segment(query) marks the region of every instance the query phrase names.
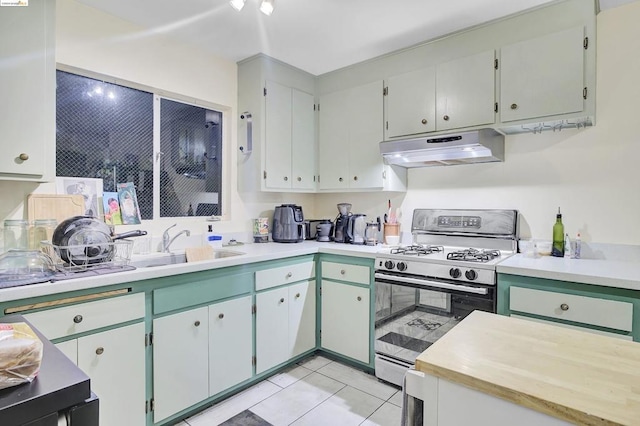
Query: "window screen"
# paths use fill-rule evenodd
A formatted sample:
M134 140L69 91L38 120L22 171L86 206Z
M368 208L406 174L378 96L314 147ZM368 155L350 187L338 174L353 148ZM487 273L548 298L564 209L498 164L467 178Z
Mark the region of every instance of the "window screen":
M57 71L56 176L102 178L104 192L115 192L118 183L132 182L135 187L142 219L151 219L155 217L208 216L221 214L222 112L158 97L152 93L110 83L62 71ZM155 145L161 149L154 151L154 107L160 109L160 139ZM153 187L155 174L159 175L159 188ZM159 211L154 213L154 197L158 198Z

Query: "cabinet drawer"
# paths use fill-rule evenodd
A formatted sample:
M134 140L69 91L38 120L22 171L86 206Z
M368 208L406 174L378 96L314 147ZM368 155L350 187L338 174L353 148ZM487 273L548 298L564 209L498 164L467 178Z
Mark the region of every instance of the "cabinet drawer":
M582 296L551 292L519 287L510 287L510 310L581 323L631 332L632 329L633 309L632 303Z
M346 281L368 285L370 284L370 268L366 266L348 264L322 261L322 277L336 280Z
M256 289L257 291L285 284L287 284L305 280L315 279L315 266L313 261L306 262L257 271L255 276L256 282Z
M145 297L143 293L85 303L48 310L24 315L24 317L49 339L54 339L113 325L145 317Z

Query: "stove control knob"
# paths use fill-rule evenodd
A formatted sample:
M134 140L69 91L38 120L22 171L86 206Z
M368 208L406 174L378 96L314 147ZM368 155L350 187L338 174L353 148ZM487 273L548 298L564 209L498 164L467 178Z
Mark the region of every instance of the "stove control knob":
M395 266L394 262L390 260L386 260L384 264L385 268L386 268L390 270L394 268Z
M476 279L478 275L476 271L474 270L469 270L465 272L465 277L469 280L474 280Z
M405 262L398 262L397 265L397 269L400 271L405 271L407 268L407 266Z
M453 278L459 278L461 275L461 273L460 269L456 268L451 268L449 272L450 276Z

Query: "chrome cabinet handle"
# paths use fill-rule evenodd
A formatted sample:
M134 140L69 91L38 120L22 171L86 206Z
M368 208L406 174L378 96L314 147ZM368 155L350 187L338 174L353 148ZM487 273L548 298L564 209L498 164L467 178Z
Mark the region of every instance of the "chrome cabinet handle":
M19 155L19 159L23 161L27 161L29 159L29 155L26 153L22 153Z
M355 180L353 181L355 181L359 180L358 179L357 175L356 177L355 175L353 179Z
M299 298L301 296L300 293L297 293L295 296L295 298Z
M281 298L280 301L280 303L284 303L285 299L283 298Z
M201 321L197 320L194 322L194 326L197 327L199 327L201 323L199 322Z
M444 115L443 118L443 120L447 121L451 118L447 115Z
M513 111L514 110L518 108L518 105L515 103L514 103L510 105L510 107Z
M96 352L97 355L102 355L104 352L104 348L102 347L98 347L95 352Z
M221 312L218 316L219 319L223 319L224 318L224 314L222 313Z
M289 271L286 275L286 278L290 278L292 277L292 273L290 272Z
M288 181L288 177L286 175L284 178L284 181Z
M564 303L560 305L560 309L563 311L565 311L569 310L569 305L565 303Z
M73 318L73 322L77 324L81 323L83 320L83 316L81 315L77 315Z
M421 122L423 125L426 124L427 124L427 119L422 119Z
M343 180L343 179L341 176L339 179L339 182L342 182Z
M340 272L341 275L345 275L346 274L346 270L342 269Z
M303 179L300 177L298 177L297 180L299 182Z
M357 299L357 301L361 301L362 300L361 296L358 296Z

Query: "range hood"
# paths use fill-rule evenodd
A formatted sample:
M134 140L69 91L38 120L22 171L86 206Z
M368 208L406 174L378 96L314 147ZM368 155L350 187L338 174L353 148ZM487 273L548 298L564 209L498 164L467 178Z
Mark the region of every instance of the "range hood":
M504 161L504 136L493 129L483 129L468 132L389 141L380 142L380 150L386 164L407 167L424 167L465 164Z

